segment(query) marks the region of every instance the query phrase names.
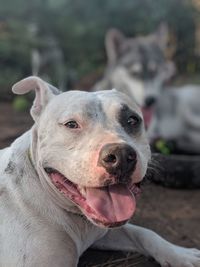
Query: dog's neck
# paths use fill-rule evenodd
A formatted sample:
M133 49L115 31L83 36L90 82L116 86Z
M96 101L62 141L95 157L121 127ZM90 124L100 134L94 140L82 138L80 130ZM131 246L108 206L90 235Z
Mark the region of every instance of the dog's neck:
M90 222L84 217L77 214L73 212L72 213L61 207L54 202L52 198L46 190L42 185L39 178L37 167L33 159L30 147L31 143L31 137L32 133L31 130L21 136L13 142L9 149L9 160L7 163L7 170L9 171L10 178L8 182L13 184L12 187L17 187L16 196L19 203L23 206L23 210L27 210L27 214L32 213L33 218L38 216L38 214L49 224L56 225L67 232L71 229L70 234L73 240L80 240L82 235L81 229L75 228L74 230L73 225L84 225L85 229L88 229L88 231L94 231L94 235L100 235L100 236L106 232L106 229L102 229L94 225ZM91 245L94 240L87 240L87 235L82 239L85 240L85 244L86 248ZM10 169L8 170L8 166L11 166L13 170ZM82 243L80 250L84 245ZM16 179L19 179L17 184ZM13 171L13 174L10 172Z

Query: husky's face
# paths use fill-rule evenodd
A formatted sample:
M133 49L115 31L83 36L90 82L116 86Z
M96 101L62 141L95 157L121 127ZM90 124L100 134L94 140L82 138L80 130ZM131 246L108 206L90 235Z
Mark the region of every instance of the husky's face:
M119 90L119 88L129 95L134 97L139 104L143 106L151 106L159 94L163 83L170 79L175 72L175 68L174 64L166 59L165 53L168 42L168 30L165 25L161 25L157 31L145 37L127 38L117 30L110 30L106 37L106 47L108 59L108 73L110 81L115 88Z

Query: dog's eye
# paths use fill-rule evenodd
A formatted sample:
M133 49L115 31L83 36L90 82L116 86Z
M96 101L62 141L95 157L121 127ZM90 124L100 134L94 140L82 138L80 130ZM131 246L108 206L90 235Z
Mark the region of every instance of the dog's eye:
M138 116L134 115L133 115L129 117L127 121L128 125L133 126L138 126L140 124L141 120Z
M80 128L77 122L73 120L69 121L66 123L65 124L66 127L71 129L75 129Z

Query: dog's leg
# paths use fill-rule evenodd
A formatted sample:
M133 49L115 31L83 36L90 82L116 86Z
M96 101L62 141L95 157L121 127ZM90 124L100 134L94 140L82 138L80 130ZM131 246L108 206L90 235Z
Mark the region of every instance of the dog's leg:
M146 256L153 257L156 261L160 263L162 267L200 267L200 251L196 249L188 249L177 246L170 243L162 238L154 232L150 230L140 227L129 224L119 228L109 230L107 234L101 239L95 243L93 247L104 249L121 250L133 252L138 252Z

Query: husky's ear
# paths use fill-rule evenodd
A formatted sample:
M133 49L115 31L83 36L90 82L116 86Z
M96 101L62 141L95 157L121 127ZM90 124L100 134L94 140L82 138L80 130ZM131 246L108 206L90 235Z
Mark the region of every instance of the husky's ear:
M166 58L169 59L173 59L173 57L177 49L177 44L176 35L172 32L174 31L170 31L168 25L165 23L161 23L158 28L154 35L156 43L158 44L160 48L164 53Z
M155 33L156 42L157 42L160 47L160 49L164 52L166 51L169 41L169 29L167 24L165 23L161 23Z
M115 29L110 29L107 33L105 39L105 46L108 59L108 64L109 66L113 66L115 63L119 55L120 46L121 46L125 39L125 37L119 30Z
M30 77L24 79L20 81L13 85L12 90L15 94L19 94L20 95L25 94L33 90L35 90L35 97L33 105L31 109L31 114L34 120L36 121L47 104L54 96L60 93L58 89L47 83L38 77L34 76L30 76Z

